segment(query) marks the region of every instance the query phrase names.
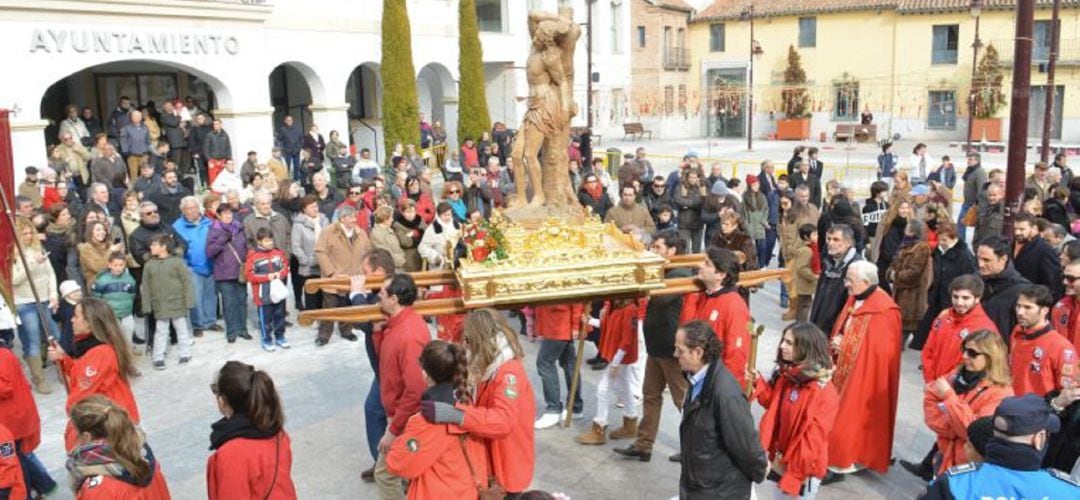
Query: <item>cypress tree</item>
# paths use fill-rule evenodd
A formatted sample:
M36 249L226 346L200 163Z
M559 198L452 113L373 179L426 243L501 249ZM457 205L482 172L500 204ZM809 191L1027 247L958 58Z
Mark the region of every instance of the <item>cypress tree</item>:
M478 140L481 133L491 129L490 116L486 99L482 51L478 27L475 0L461 0L459 10L459 71L460 75L459 92L459 108L457 130L458 141L462 143L467 136Z
M382 56L380 69L382 81L383 101L383 127L385 147L388 157L395 143L420 145L419 110L416 74L413 63L411 47L411 30L405 0L383 0L382 27Z

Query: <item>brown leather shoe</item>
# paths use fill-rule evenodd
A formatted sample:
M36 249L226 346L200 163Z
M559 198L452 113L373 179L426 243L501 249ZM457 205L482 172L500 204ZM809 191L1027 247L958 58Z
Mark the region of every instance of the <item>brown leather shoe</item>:
M374 472L374 466L373 466L361 472L361 478L364 482L369 483L375 483Z

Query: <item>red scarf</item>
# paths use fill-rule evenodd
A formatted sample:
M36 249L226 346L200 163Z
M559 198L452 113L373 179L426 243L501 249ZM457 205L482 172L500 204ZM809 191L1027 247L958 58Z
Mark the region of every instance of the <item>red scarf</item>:
M595 183L584 185L584 190L595 200L599 200L603 194L603 186L598 182Z

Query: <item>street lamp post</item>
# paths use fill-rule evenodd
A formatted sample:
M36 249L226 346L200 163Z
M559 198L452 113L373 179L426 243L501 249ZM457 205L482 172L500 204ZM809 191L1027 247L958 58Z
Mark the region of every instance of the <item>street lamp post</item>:
M969 93L968 119L967 138L965 150L965 155L971 152L976 99L976 95L975 90L979 51L982 45L979 33L980 31L980 19L983 0L971 0L970 7L971 16L975 19L975 25L974 40L972 45L973 51L973 61L971 75L971 87Z
M748 58L749 58L748 75L748 103L746 111L748 119L747 130L747 151L753 151L753 134L754 100L753 90L754 80L754 59L756 44L754 37L754 7L752 1L747 9L741 13L741 17L749 22L750 34L750 38Z

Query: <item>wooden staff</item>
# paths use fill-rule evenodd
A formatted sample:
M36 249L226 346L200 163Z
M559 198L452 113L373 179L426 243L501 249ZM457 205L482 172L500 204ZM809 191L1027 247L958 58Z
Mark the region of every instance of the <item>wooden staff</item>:
M589 314L591 307L591 303L585 303L583 307L583 311L582 323L579 328L579 337L577 345L577 353L566 406L566 415L563 427L569 428L572 424L573 409L574 396L580 381L580 371L584 354L584 350L588 325L587 319L584 317Z
M26 259L25 251L18 232L14 213L8 201L6 187L0 182L0 200L2 200L4 210L8 217L15 245L18 253L19 259L26 272L31 291L35 300L35 308L39 316L39 320L42 330L46 330L49 323L47 316L38 291L34 282L34 277ZM67 381L58 364L53 363L55 369L63 386L65 393L69 392ZM50 344L55 344L57 339L47 332L47 342Z
M297 321L303 326L308 326L317 321L352 322L381 321L386 319L378 305L367 305L337 308L301 311ZM417 301L413 306L415 311L422 316L435 316L449 314L466 314L469 310L462 298L447 298ZM647 291L649 297L671 295L680 295L703 290L703 286L694 278L672 278L665 280L665 288ZM742 272L738 285L746 287L761 284L771 280L784 279L790 275L790 269L785 268ZM531 301L526 305L555 304L582 301L581 296L562 299L554 299L546 301ZM643 294L630 293L613 295L598 294L593 298L636 298ZM513 309L527 304L521 303L495 305L496 309Z
M748 365L749 369L756 373L756 363L758 342L765 330L765 325L756 325L752 319L747 326L750 337L750 347ZM750 399L756 381L748 378L745 389L746 397Z

